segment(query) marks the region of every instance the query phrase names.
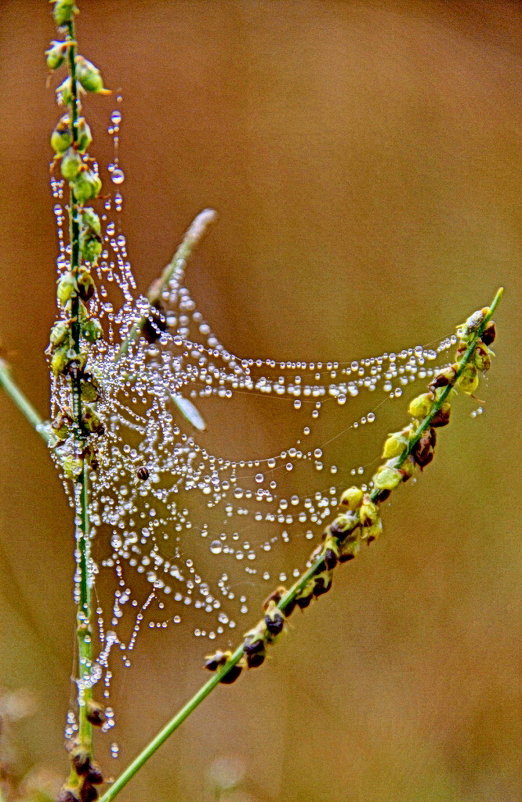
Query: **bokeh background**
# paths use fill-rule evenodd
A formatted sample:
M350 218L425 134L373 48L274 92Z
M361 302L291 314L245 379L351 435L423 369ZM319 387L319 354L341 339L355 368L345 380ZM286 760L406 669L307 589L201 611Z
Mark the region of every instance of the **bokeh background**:
M490 300L499 284L507 288L498 316L498 357L480 392L487 414L472 420L473 401L460 403L451 426L441 433L436 460L416 486L405 486L385 511L386 536L338 578L334 590L299 619L266 668L214 693L121 795L122 802L220 799L229 802L513 802L520 799L520 512L520 324L521 11L519 2L372 1L268 2L84 0L78 22L81 51L102 68L108 86L123 89L121 163L125 171L123 224L141 291L158 274L193 215L206 205L216 207L221 219L193 261L189 281L198 303L224 342L238 353L280 358L351 359L435 339ZM2 757L19 776L44 768L57 785L66 770L62 728L69 697L73 639L71 515L43 444L0 393L1 552L0 671L4 711L32 713L2 728ZM55 234L48 181L49 133L58 115L41 54L55 34L45 0L5 0L0 5L0 165L1 339L17 380L43 414L48 407L48 377L42 353L54 314ZM169 634L141 636L133 667L113 683L121 759L108 757L108 736L97 739L106 774L117 773L200 683L204 643L191 637L189 625ZM264 414L226 428L227 445L241 453L246 441L265 453L274 443L274 422ZM114 100L96 97L85 102L98 156L105 164L112 154L104 131ZM239 779L237 789L215 795L212 777L224 775ZM379 434L369 428L370 451L379 451ZM396 423L405 419L398 403Z

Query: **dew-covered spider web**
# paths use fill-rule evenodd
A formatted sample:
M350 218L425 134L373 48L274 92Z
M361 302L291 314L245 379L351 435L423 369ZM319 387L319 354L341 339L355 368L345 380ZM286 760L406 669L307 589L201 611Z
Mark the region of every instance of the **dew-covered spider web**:
M97 409L105 427L97 442L97 466L92 476L90 512L94 531L91 568L99 592L96 611L100 648L93 675L108 698L114 658L128 665L141 628L172 630L188 619L195 636L225 644L248 627L248 613L252 605L256 612L263 597L280 582L290 584L303 569L314 538L318 538L327 520L334 515L341 491L352 483L365 484L373 472L381 438L364 438L364 433L413 382L425 382L446 363L454 337L446 337L428 346L411 345L398 352L356 358L341 352L339 361L284 360L239 354L222 341L198 308L197 275L186 278L182 261L161 295L161 309L152 310L145 296L138 297L120 218L123 200L118 187L123 180L117 149L122 113L113 111L109 131L115 143L115 158L107 169L116 187L97 204L104 228L103 253L94 271L97 288L94 311L103 324L105 338L92 346L87 367L103 389ZM68 268L67 195L61 179L51 179L60 248L57 263L59 274ZM248 427L250 420L267 428L266 438L260 438L252 453L241 453L241 445L232 436L235 425ZM148 316L149 337L139 336L122 356L119 352L135 321ZM67 382L53 380L52 416L70 402ZM59 467L69 445L63 444L56 459ZM72 502L71 482L63 481Z

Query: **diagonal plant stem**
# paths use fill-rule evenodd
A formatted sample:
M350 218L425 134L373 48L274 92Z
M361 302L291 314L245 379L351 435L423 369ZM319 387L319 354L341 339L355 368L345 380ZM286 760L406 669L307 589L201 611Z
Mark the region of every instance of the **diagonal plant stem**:
M49 442L49 435L45 426L45 422L27 398L22 392L12 378L9 366L3 359L0 359L0 385L32 426L45 442Z
M102 796L99 802L111 802L157 750L193 712L225 677L242 661L245 655L245 643L241 643L226 661L157 734L142 751L129 765ZM394 462L394 468L399 469L412 455L424 432L428 430L468 365L469 365L482 335L502 297L503 288L499 288L488 310L482 319L480 324L470 338L468 346L456 364L456 370L451 380L436 397L429 412L414 430L404 450ZM291 608L312 579L320 574L325 569L325 555L323 553L313 559L308 568L304 571L291 588L282 595L275 607L283 613ZM369 496L372 502L379 503L380 490L375 488ZM358 520L358 512L354 516Z
M147 293L147 299L152 306L160 301L162 293L177 270L182 270L196 247L203 238L211 225L217 220L217 211L207 208L200 212L192 222L185 234L182 241L171 260L164 269L161 275L150 287ZM126 337L123 341L116 356L116 361L126 354L132 344L139 336L147 319L147 315L144 315L134 323Z

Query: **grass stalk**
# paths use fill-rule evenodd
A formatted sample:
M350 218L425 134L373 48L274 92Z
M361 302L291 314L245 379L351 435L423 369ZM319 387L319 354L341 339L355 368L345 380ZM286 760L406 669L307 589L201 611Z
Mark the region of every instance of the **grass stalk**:
M156 735L129 765L100 798L100 802L111 802L159 748L230 673L239 664L245 660L245 645L248 641L248 635L247 640L240 644L228 658ZM414 453L423 435L430 427L440 413L465 370L472 362L475 351L482 335L503 295L503 288L499 288L490 306L480 320L480 324L470 334L465 351L456 362L453 376L446 386L436 394L428 414L419 422L412 433L404 450L394 462L394 468L399 470ZM326 555L323 548L317 556L311 558L309 565L289 590L281 594L274 607L282 613L291 611L295 603L313 580L325 570ZM369 499L378 505L381 492L377 487L369 495ZM354 511L354 528L361 525L359 513Z
M0 359L0 385L19 410L45 442L49 442L49 434L45 426L45 422L27 398L22 392L12 378L10 369L7 363L2 359Z

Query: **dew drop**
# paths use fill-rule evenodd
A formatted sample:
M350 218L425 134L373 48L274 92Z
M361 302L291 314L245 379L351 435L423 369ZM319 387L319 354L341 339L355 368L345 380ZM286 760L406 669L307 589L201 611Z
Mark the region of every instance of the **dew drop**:
M212 554L219 554L223 551L223 547L222 543L218 540L215 540L210 543L209 549Z

